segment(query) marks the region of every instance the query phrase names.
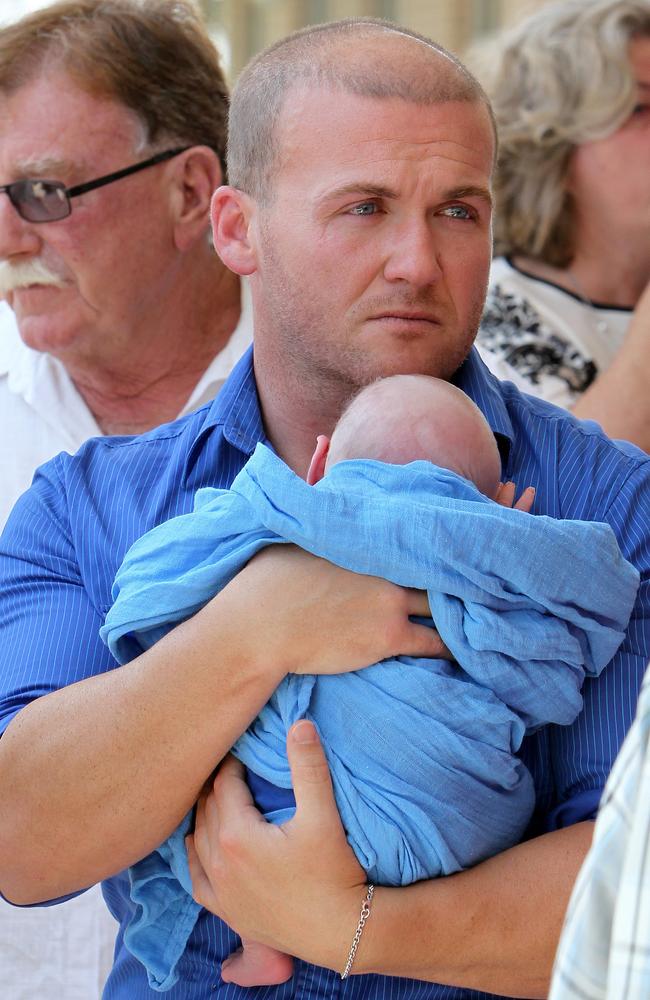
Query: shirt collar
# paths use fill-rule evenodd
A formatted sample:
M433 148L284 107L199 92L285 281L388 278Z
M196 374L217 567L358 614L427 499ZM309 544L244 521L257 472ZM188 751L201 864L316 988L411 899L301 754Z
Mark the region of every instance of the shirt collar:
M457 371L452 381L474 401L484 415L496 438L503 463L506 464L514 436L513 426L504 400L499 380L491 374L474 346L469 355Z
M184 473L184 482L187 483L191 471L204 445L217 427L221 427L223 436L234 448L247 455L252 455L258 442L266 442L266 435L264 429L253 369L253 345L251 344L237 363L218 395L207 408L207 413L200 430L187 455Z
M222 349L214 358L196 385L179 416L184 416L211 401L221 389L238 360L252 341L253 333L252 299L248 281L243 277L240 282L240 317L235 329Z
M37 427L48 426L54 433L53 455L62 449L74 453L88 438L101 435L101 431L95 419L68 374L62 362L45 352L31 349L22 341L14 313L5 302L0 302L0 376L5 382L8 393L20 400L30 409L31 433L35 435L41 434Z

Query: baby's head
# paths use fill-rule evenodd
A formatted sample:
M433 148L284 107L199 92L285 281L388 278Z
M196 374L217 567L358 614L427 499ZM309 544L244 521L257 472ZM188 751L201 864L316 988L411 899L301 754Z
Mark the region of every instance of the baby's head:
M473 482L484 495L494 499L499 484L501 469L500 457L493 433L479 409L461 390L445 381L424 375L396 375L372 383L356 395L337 423L330 442L321 437L310 468L308 480L314 483L335 464L346 459L365 458L401 465L423 459L456 473Z

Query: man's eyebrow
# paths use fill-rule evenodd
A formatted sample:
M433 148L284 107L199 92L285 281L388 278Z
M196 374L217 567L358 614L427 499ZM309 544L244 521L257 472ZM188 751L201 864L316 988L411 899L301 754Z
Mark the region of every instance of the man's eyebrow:
M70 172L74 165L69 161L53 157L44 157L42 158L19 161L15 164L15 173L25 179L58 179L59 176Z
M328 201L348 195L353 195L361 197L375 197L389 199L394 199L398 197L397 192L387 187L361 181L362 182L354 182L329 190L323 194L319 201Z
M442 200L449 200L462 199L470 197L475 197L486 201L491 207L493 200L491 192L487 187L472 185L449 190Z
M397 199L399 195L396 191L390 188L370 183L354 182L328 191L318 201L325 202L349 195L353 195L361 197L376 197L391 200ZM487 202L490 207L493 200L489 188L475 185L468 185L443 191L438 200L442 202L471 197L479 198Z

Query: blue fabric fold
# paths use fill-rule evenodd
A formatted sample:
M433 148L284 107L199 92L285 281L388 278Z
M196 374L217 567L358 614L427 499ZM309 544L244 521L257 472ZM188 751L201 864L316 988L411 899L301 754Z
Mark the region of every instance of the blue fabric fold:
M198 492L194 512L161 525L134 544L119 571L102 636L119 662L125 663L200 608L230 581L255 553L269 544L293 543L342 567L427 591L433 623L458 662L401 657L352 673L334 676L289 675L232 750L250 770L283 789L292 787L285 749L287 729L299 718L311 718L321 734L330 765L337 802L349 841L372 882L394 885L450 873L471 866L520 840L535 804L531 777L516 755L524 735L547 723L570 724L581 710L583 680L600 672L621 644L639 583L638 572L622 558L610 526L591 522L562 521L503 508L483 497L470 482L423 461L400 467L366 460L341 462L313 488L292 473L270 450L261 445L227 491L207 489ZM125 934L126 945L146 966L152 988L166 990L177 980L174 971L200 909L193 901L183 839L190 821L188 816L169 841L129 870L138 913ZM285 810L266 817L278 823L289 817Z

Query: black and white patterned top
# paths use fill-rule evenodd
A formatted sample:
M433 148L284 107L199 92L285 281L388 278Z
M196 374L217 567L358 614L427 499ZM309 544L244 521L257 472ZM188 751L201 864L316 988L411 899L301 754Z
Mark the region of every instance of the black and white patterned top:
M549 282L525 274L503 257L493 261L485 309L476 343L483 360L498 377L515 382L522 390L569 408L611 362L622 342L630 320L631 310L590 304Z

